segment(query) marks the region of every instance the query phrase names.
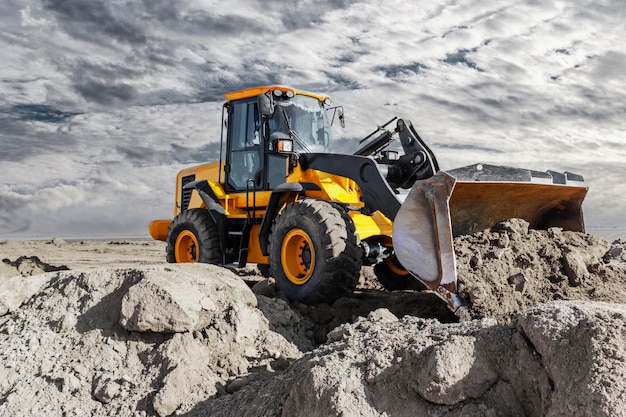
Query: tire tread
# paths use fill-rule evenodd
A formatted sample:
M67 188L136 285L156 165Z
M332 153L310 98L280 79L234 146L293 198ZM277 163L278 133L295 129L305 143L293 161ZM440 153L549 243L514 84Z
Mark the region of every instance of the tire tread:
M322 227L320 246L323 252L315 257L325 259L325 266L319 278L319 283L315 290L299 301L307 303L331 302L355 289L359 279L361 264L361 251L358 238L355 233L355 228L352 221L341 205L322 200L306 198L297 201L286 206L276 219L273 225L270 237L270 253L272 253L271 246L282 242L273 242L272 236L284 220L295 216L308 218ZM277 277L277 268L281 268L280 260L270 259L270 270L272 276Z

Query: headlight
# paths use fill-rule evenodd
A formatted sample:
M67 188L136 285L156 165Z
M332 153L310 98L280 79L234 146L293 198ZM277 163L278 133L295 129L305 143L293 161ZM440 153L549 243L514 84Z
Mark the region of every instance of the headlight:
M280 152L290 153L293 152L293 140L289 139L279 139L277 140L276 149Z

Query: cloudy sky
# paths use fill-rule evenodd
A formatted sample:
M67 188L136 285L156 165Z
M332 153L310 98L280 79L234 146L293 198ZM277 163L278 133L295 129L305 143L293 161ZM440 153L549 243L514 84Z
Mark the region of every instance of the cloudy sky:
M626 3L622 0L567 1L545 0L458 0L409 2L397 0L235 0L2 0L0 8L0 237L145 237L150 219L172 217L175 174L179 169L217 157L222 93L251 86L277 83L328 94L346 109L346 128L336 135L344 150L395 115L409 118L436 154L443 170L480 162L580 173L591 187L584 206L587 228L626 227Z

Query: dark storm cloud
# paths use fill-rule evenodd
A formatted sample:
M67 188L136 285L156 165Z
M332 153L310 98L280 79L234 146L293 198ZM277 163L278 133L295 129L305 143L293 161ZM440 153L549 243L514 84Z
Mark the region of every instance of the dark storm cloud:
M134 87L126 83L122 83L112 84L102 80L87 78L74 84L74 89L84 98L89 101L92 101L104 105L108 105L115 104L119 102L124 102L128 103L133 101L138 95Z
M354 4L361 2L360 0L327 0L317 1L295 0L297 1L268 3L269 10L278 11L281 15L281 21L283 25L288 31L311 27L322 22L325 14L337 10L345 9Z
M452 34L454 34L461 30L466 30L470 28L466 25L458 25L460 26L455 26L450 29L444 33L443 32L442 38L444 38Z
M76 145L77 141L75 138L62 134L52 135L49 133L38 132L33 129L29 129L25 127L23 135L8 135L4 133L4 128L0 130L2 136L2 140L0 156L0 161L10 161L15 162L27 160L27 158L43 154L54 154L61 153L70 148Z
M274 24L268 27L262 18L252 18L235 15L214 15L202 10L195 10L191 13L187 14L182 12L185 8L182 1L172 0L144 0L142 3L146 13L166 27L184 32L188 34L204 35L240 35L246 33L257 33L268 32L274 29Z
M264 25L261 19L230 15L223 16L203 15L198 14L193 16L188 16L180 22L185 30L192 30L197 33L211 35L209 34L229 35L234 36L244 34L268 32L270 29Z
M237 65L237 73L230 71L225 65L217 63L207 63L199 67L201 77L197 77L193 85L196 92L195 99L200 102L224 102L223 94L227 92L241 90L262 85L285 84L285 78L296 75L288 60L275 62L255 57L250 58L243 58ZM246 74L243 76L238 74Z
M179 64L179 61L176 57L172 56L172 52L178 45L172 42L162 40L158 45L154 42L150 44L148 48L144 52L144 58L150 63L154 65L161 65L169 67L173 67Z
M52 57L59 69L71 72L72 89L88 102L106 106L122 104L153 104L172 102L221 100L223 92L264 84L282 84L287 79L299 78L307 75L298 73L289 62L265 62L262 58L249 56L228 62L211 62L211 57L200 51L206 62L184 62L185 68L193 75L186 80L194 94L181 95L180 90L140 91L134 80L152 77L168 67L177 68L182 64L176 53L181 45L178 39L162 35L168 31L204 37L210 50L225 37L247 38L256 34L280 33L317 24L325 13L348 7L356 0L331 0L322 2L300 1L285 3L249 3L252 7L267 10L270 19L263 19L253 14L238 14L238 7L233 7L232 12L224 13L192 6L187 2L176 0L153 0L124 4L99 0L88 2L81 0L42 0L45 9L53 12L62 29L77 39L96 43L108 48L113 40L132 45L133 49L123 62L116 63L93 59L88 52L82 58ZM330 76L336 85L351 88L363 88L358 82L345 75L337 74ZM246 73L243 79L236 74Z
M195 95L195 100L199 102L223 102L224 100L223 94L227 92L240 90L250 87L254 87L259 85L274 84L270 82L267 82L265 77L247 77L244 79L240 79L227 74L223 75L217 75L211 79L198 79L195 86L197 92Z
M470 50L468 49L461 49L451 54L447 54L446 57L442 61L442 62L453 65L460 64L464 65L468 67L476 70L480 72L484 72L484 70L480 68L472 61L467 57L469 54L477 51L477 47Z
M252 3L259 11L259 16L247 16L234 13L230 14L218 13L197 8L189 10L189 3L178 0L145 0L141 2L116 5L115 3L98 0L87 2L83 0L42 0L45 9L54 12L63 29L74 36L97 43L106 42L110 37L122 43L135 44L145 44L154 39L144 29L148 24L157 29L161 25L169 29L188 34L215 36L240 36L244 34L260 34L277 33L311 27L322 22L325 14L334 10L347 8L360 0L331 0L316 2L301 0L277 3L267 2ZM279 20L275 21L263 17L265 11L272 13ZM126 10L124 14L115 14L117 8ZM239 9L233 5L233 11Z
M147 164L147 163L152 164L162 161L161 156L164 152L155 150L147 147L132 145L117 145L114 150L126 160L132 161L134 166L141 166Z
M145 71L137 68L141 68L141 61L134 62L133 58L131 58L122 65L109 62L103 63L99 63L91 62L84 58L78 58L75 62L71 64L72 73L73 77L80 78L84 76L88 76L109 81L114 81L121 78L128 79L132 79L139 78L145 75Z
M103 64L91 62L84 58L79 58L70 65L71 76L71 80L74 90L82 96L85 100L104 105L109 105L121 102L126 103L132 103L139 95L135 88L128 81L140 78L144 76L144 72L129 66L133 62L128 62L126 66L110 63L103 63Z
M239 79L237 84L229 86L230 90L229 91L237 90L243 88L251 87L260 85L282 83L281 75L293 70L289 69L290 64L289 60L275 62L257 58L258 57L253 57L250 59L246 59L242 64L242 71L247 75L245 80ZM259 66L264 68L264 72L258 71ZM248 84L244 87L237 87L242 85L242 82Z
M322 71L331 84L334 84L340 87L355 90L366 88L366 87L358 81L340 71Z
M76 139L72 137L59 132L52 134L46 128L40 129L36 127L45 124L50 124L59 127L64 125L79 113L65 111L53 106L38 104L19 104L0 109L0 161L22 161L30 157L47 153L54 154L58 152L62 152L77 143Z
M345 44L342 48L339 55L330 61L331 66L335 68L339 68L350 65L357 62L359 58L369 55L371 52L360 36L347 36L347 40Z
M140 26L130 20L115 16L109 8L111 3L97 0L86 1L82 0L41 0L44 8L55 13L64 30L75 36L98 42L103 41L107 43L108 39L101 39L103 34L115 39L120 42L134 44L146 42L146 37Z
M21 161L33 156L45 153L58 153L76 145L77 141L72 137L59 132L51 134L46 128L40 130L37 126L42 123L62 126L78 113L66 112L54 107L45 105L32 105L22 104L0 109L0 161Z
M417 74L428 68L427 66L418 62L408 63L410 64L387 65L379 66L374 68L375 71L379 71L383 73L386 77L400 82L407 77Z
M9 115L14 119L18 119L26 121L34 121L52 123L59 123L77 115L81 113L64 111L51 105L41 104L18 104L11 107L5 114Z
M181 13L180 13L182 2L178 0L143 0L142 3L146 11L158 20L163 22L180 20Z

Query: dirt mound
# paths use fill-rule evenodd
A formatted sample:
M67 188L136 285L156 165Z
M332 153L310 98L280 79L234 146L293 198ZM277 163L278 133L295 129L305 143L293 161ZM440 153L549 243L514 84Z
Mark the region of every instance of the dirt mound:
M464 305L462 318L469 319L490 317L505 323L517 313L537 304L555 300L582 300L626 303L626 272L624 268L624 243L618 240L612 245L606 241L588 234L563 231L557 227L547 230L530 230L526 221L519 219L510 219L495 226L490 230L455 238L455 248L459 281L459 295Z
M269 329L268 321L256 307L256 299L246 285L235 275L221 268L207 265L176 265L138 269L51 273L44 275L39 288L22 306L0 320L0 361L3 365L0 375L0 415L28 416L61 415L116 415L120 416L157 415L163 416L185 411L201 400L235 391L246 382L246 377L252 369L283 369L302 353L293 344ZM189 328L187 318L195 315L201 324ZM151 303L136 293L152 294ZM137 331L137 323L144 323L143 333ZM150 331L150 325L167 332ZM170 323L170 328L163 330L163 323ZM205 284L209 276L211 285ZM181 291L171 290L180 286Z
M445 325L435 320L426 320L408 316L399 320L385 310L376 311L367 318L336 328L330 335L331 341L300 359L281 375L265 375L233 395L212 398L197 405L187 416L373 416L388 415L398 416L435 415L443 417L462 416L548 416L565 415L588 416L624 416L626 391L626 331L626 309L623 305L577 302L554 302L536 307L516 318L510 326L500 325L493 320L481 320Z

